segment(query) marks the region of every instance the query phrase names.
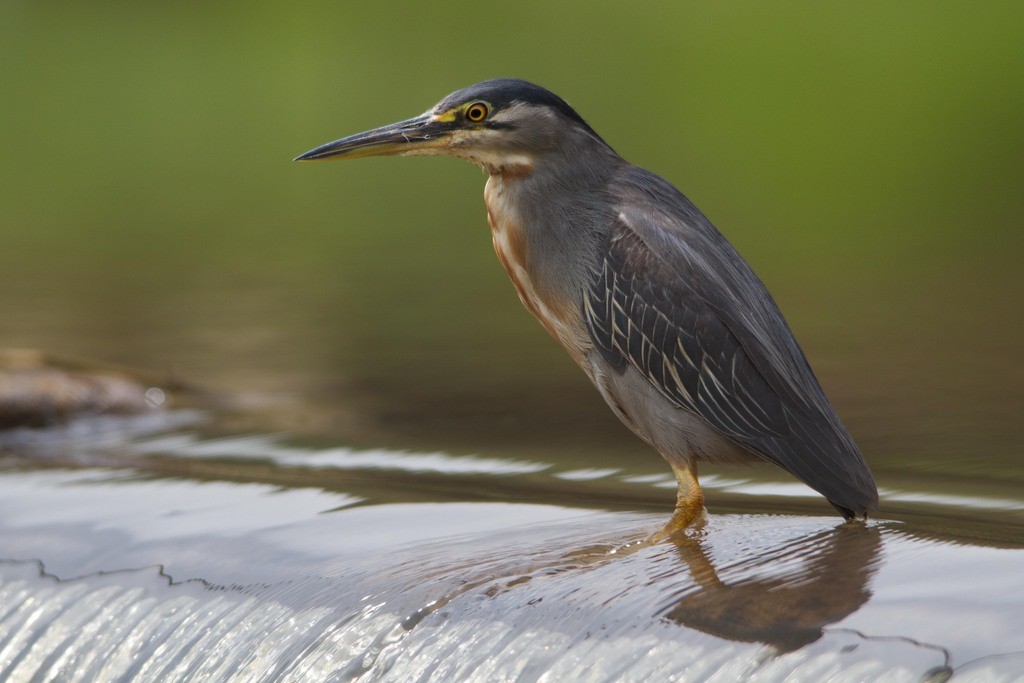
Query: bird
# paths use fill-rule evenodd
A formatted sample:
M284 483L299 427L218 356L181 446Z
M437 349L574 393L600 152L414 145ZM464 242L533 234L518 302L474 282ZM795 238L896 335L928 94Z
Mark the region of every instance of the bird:
M299 161L385 156L442 155L466 159L487 173L484 196L494 250L525 307L583 370L616 416L669 463L678 484L675 509L663 534L704 526L708 520L697 464L768 461L820 493L847 520L864 520L878 508L878 490L866 461L830 403L772 296L745 260L694 203L666 179L626 161L564 100L545 88L517 78L489 79L453 92L419 116L329 142L295 158Z

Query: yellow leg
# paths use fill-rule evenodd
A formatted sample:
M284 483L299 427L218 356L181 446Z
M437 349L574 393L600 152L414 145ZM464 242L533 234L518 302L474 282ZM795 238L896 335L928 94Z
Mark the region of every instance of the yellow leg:
M708 521L704 505L704 497L698 481L696 463L691 463L682 468L672 467L678 482L677 502L674 513L666 525L657 533L652 536L650 540L655 541L666 538L684 529L701 527Z

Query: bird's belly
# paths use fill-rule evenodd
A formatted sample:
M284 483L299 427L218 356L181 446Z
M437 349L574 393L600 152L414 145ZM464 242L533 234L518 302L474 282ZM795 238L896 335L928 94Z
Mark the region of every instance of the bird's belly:
M674 468L683 468L689 463L697 460L709 462L747 462L758 459L754 454L714 429L699 416L675 405L653 387L639 371L629 365L622 369L613 368L598 354L591 354L588 373L603 397L622 422L641 438L656 449Z

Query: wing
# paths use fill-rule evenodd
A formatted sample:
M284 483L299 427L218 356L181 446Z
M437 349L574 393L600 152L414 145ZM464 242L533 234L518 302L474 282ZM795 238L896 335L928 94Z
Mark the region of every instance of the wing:
M593 343L615 368L632 365L675 406L701 416L712 427L762 458L778 465L821 493L846 517L862 515L877 507L877 492L871 473L853 441L834 412L770 294L743 259L692 203L662 178L632 166L613 185L618 212L612 219L607 248L584 303L584 314Z

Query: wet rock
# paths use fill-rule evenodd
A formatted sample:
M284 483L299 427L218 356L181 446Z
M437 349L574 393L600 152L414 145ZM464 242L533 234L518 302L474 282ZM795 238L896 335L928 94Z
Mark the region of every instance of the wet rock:
M0 349L0 429L27 426L37 427L51 425L80 415L134 414L161 408L165 401L164 391L139 378L130 376L127 372L96 364L92 368L88 362L60 359L36 350Z

